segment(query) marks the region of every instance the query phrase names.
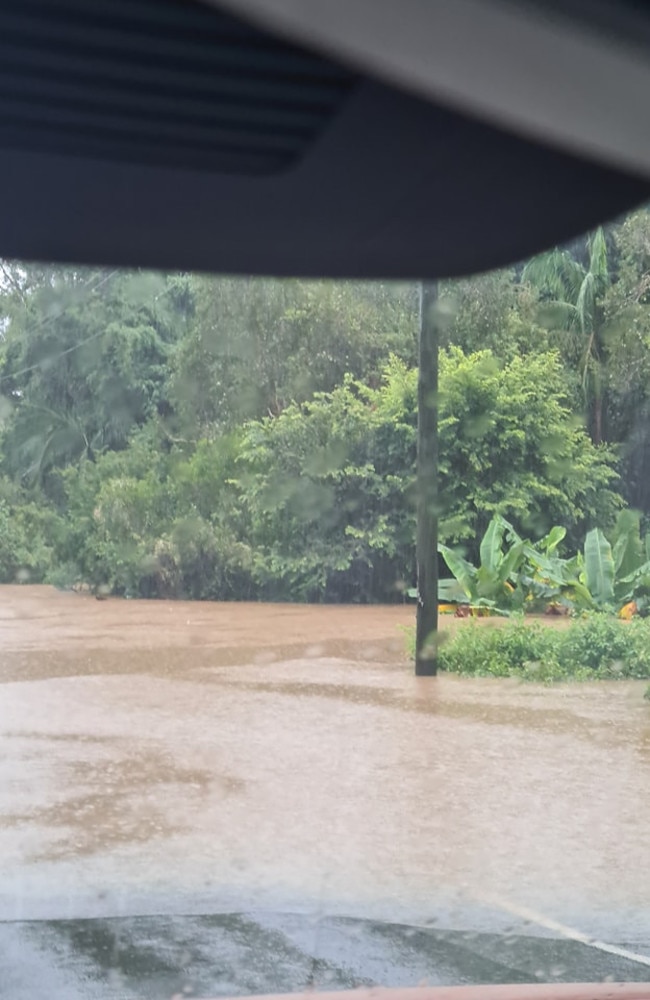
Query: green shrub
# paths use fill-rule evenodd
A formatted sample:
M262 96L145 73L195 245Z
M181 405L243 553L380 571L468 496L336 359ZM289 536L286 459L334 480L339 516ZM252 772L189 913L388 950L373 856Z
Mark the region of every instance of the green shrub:
M596 613L579 619L564 632L557 632L556 658L569 676L573 664L609 676L640 678L650 677L650 623L644 620L635 620L626 623L606 614Z
M85 583L84 576L78 564L71 560L56 564L46 575L45 582L60 590L72 590L78 585Z
M52 565L53 557L53 547L62 530L62 521L55 512L29 499L24 491L0 481L0 583L40 583L45 579Z
M80 581L131 596L349 602L397 602L414 574L417 369L393 356L369 384L349 374L331 391L308 394L308 401L274 405L266 418L252 420L225 433L234 413L219 415L220 389L211 401L196 400L199 411L212 410L218 427L195 427L188 437L178 435L174 414L153 419L132 433L127 446L115 451L104 439L66 468L45 470L44 496L64 530L17 530L14 515L5 529L1 509L0 579L13 580L18 570L68 587ZM522 539L542 536L554 523L562 525L570 549L593 522L609 527L622 500L616 495L615 453L593 446L568 409L562 365L554 352L516 359L504 365L487 350L468 356L455 348L440 354L440 494L446 499L440 525L440 541L465 548L468 560L478 557L478 539L497 515L507 517ZM539 602L551 599L548 564L512 597L502 572L497 590L482 577L479 597L498 607L522 608L530 590ZM240 390L225 386L229 399Z
M469 622L461 627L456 634L441 643L439 649L439 666L442 670L468 676L518 676L535 681L548 682L566 679L585 680L597 678L650 678L650 621L638 619L630 622L622 622L604 614L592 614L576 621L564 628L555 628L536 622L531 624L515 621L499 626L478 622Z

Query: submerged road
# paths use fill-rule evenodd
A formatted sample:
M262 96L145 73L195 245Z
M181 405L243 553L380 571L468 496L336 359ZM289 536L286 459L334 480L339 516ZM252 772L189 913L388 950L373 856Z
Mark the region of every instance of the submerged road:
M357 985L650 978L650 708L635 681L547 688L506 681L413 678L404 657L401 627L411 620L411 609L98 601L39 587L0 587L0 998L78 998L229 994Z

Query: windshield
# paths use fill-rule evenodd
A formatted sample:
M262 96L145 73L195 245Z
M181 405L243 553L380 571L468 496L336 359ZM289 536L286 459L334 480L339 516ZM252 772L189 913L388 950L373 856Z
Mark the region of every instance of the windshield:
M116 998L233 995L347 987L650 980L649 840L650 820L650 477L650 214L645 208L564 247L500 272L426 285L257 279L52 266L5 260L0 264L0 951L3 967L0 998Z

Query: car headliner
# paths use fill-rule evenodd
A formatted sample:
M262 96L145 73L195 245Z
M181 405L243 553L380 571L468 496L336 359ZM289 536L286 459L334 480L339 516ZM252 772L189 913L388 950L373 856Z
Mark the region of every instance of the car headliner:
M584 29L580 21L543 23L535 0L516 15L504 0L373 0L226 0L212 4L174 0L27 0L19 6L0 0L0 49L4 85L0 94L0 253L7 258L277 275L391 278L426 278L470 273L510 263L564 240L642 202L650 193L650 131L642 128L635 108L646 105L647 50L614 33L614 42ZM216 6L237 9L237 19Z

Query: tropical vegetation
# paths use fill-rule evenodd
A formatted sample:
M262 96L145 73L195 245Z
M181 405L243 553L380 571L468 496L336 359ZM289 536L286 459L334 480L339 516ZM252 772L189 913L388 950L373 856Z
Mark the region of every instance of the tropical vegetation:
M440 669L465 676L514 677L539 683L546 683L564 680L625 679L645 679L650 677L650 620L638 619L624 623L608 615L594 613L571 621L563 628L546 628L541 622L516 619L500 625L469 623L449 635L442 634L438 649L438 660Z
M63 587L86 586L128 596L359 602L405 600L415 578L414 551L418 298L415 284L306 282L80 269L3 261L0 272L0 581L49 581ZM440 362L440 570L455 579L441 588L441 597L506 612L559 605L576 611L645 609L650 591L650 554L645 545L650 503L650 214L644 209L587 237L509 270L441 284L438 315L442 346Z
M543 538L536 542L523 539L506 519L499 515L493 517L479 546L479 565L473 565L457 550L442 544L438 548L454 578L439 580L439 599L467 606L471 611L501 614L547 611L552 613L593 611L618 612L623 619L648 612L650 597L650 533L642 540L640 534L640 514L629 509L619 513L610 541L599 527L587 531L583 549L569 558L560 556L560 546L566 535L565 527L556 526ZM409 590L409 596L417 597L417 591Z

